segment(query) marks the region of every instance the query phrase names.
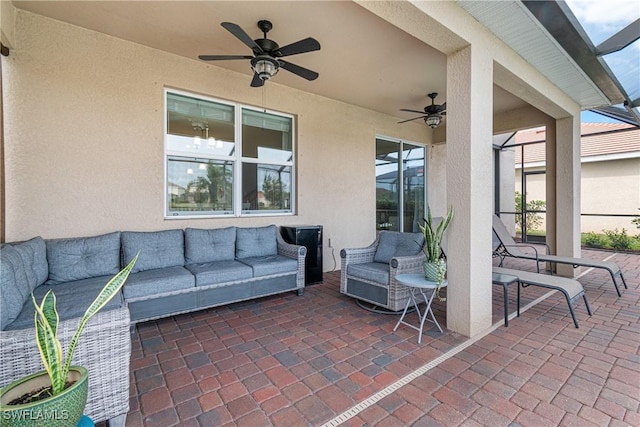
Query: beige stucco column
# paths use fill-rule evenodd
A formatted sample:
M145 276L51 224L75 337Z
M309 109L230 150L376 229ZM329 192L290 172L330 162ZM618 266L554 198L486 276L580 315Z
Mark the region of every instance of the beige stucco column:
M556 174L555 192L556 212L556 253L561 256L581 257L580 234L580 190L581 169L580 156L580 128L579 111L575 116L556 120L555 132L556 138L555 148L556 156L555 170ZM558 274L571 277L577 272L569 265L558 265Z
M491 254L491 226L493 177L492 162L492 88L493 62L488 54L470 46L448 56L447 63L447 129L446 133L447 159L447 203L455 208L455 215L448 233L447 257L449 286L447 292L447 328L467 336L476 335L491 324L492 315Z
M546 243L549 247L552 254L557 254L557 237L556 239L557 221L556 184L557 180L557 164L556 141L556 125L555 120L549 120L545 126L545 133L546 137L545 146L545 158L546 164L545 168L546 188L546 204L545 208L546 212ZM550 268L549 264L546 268Z

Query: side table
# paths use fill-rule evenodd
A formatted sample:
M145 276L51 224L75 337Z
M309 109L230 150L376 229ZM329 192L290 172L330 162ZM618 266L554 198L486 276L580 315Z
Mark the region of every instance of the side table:
M418 340L418 344L421 344L424 324L426 320L432 321L443 334L443 331L436 319L431 308L431 305L437 289L437 282L427 280L421 272L414 274L401 274L396 277L397 282L409 288L410 292L410 298L407 302L401 317L397 323L393 330L395 332L401 323L419 331ZM420 320L419 328L404 321L408 308L412 303ZM421 294L426 304L424 312L421 314L416 297ZM445 279L440 286L440 288L446 287L448 283ZM430 313L431 319L426 319Z
M504 312L504 326L508 328L508 318L509 314L508 303L508 286L514 283L518 284L517 285L517 316L520 317L520 285L518 277L510 275L494 272L492 272L492 284L497 285L503 285Z

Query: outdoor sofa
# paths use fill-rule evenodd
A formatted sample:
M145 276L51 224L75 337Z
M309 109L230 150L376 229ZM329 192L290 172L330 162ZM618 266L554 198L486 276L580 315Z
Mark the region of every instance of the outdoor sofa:
M289 291L303 292L305 247L285 243L274 224L266 227L248 228L232 227L208 230L191 228L150 232L117 232L91 237L43 240L40 236L27 241L1 245L0 253L0 387L24 376L43 369L34 338L34 311L31 292L39 303L49 288L56 294L60 322L58 332L65 349L86 309L107 282L139 252L139 258L122 291L89 321L76 349L73 364L84 366L89 370L89 395L85 412L96 422L110 420L110 425L124 425L129 406L129 362L131 350L130 329L134 323Z

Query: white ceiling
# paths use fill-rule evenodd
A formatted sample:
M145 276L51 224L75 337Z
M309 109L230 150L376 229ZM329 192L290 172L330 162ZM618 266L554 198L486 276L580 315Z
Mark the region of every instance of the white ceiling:
M268 84L281 84L395 116L400 120L416 117L410 113L399 112L400 108L421 109L430 103L426 93L439 92L436 103L446 102L446 56L415 38L350 1L266 1L253 1L13 1L15 7L198 61L199 54L251 55L250 49L219 25L225 21L239 24L253 39L263 37L256 23L265 18L274 24L268 37L283 46L307 37L313 37L320 42L322 50L288 57L288 61L320 73L318 80L309 82L282 69ZM494 113L525 106L523 101L494 85ZM246 74L248 87L252 76L248 60L208 62L209 66L217 66Z

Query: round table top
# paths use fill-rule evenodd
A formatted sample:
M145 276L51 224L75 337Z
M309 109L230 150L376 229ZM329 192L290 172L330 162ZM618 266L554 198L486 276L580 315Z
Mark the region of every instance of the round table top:
M412 287L421 288L433 289L437 287L438 282L434 281L430 281L425 278L423 273L416 273L412 274L401 274L396 276L396 281L404 285ZM440 287L446 287L448 283L447 280L443 280L443 281Z

